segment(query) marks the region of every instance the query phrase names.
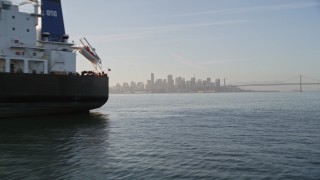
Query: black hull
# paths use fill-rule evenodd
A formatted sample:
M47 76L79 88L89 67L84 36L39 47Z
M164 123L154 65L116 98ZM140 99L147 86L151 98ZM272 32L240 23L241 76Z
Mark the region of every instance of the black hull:
M88 76L66 75L51 75L29 74L0 73L0 117L23 116L43 115L52 114L82 112L89 112L89 110L96 109L102 106L107 102L109 94L108 75L100 76Z

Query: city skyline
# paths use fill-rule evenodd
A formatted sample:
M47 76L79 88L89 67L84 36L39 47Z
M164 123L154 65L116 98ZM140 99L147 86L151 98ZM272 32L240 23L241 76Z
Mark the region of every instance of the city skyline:
M212 78L208 77L204 80L198 79L194 76L189 79L179 76L175 78L172 74L168 74L166 78L155 78L155 74L151 72L150 78L144 82L138 82L132 81L129 83L124 81L122 84L118 83L114 86L110 87L110 92L113 93L181 93L204 92L243 92L249 90L244 90L239 88L235 86L229 85L226 84L226 79L224 78L222 84L220 77L212 81Z
M228 79L254 81L276 80L294 76L298 74L303 74L320 79L320 73L318 69L320 65L320 35L320 8L318 0L271 0L267 1L245 0L204 0L200 2L196 0L113 0L95 1L69 0L62 3L66 26L66 31L70 36L70 40L77 42L79 38L85 36L97 50L102 60L104 71L111 67L110 80L111 85L133 79L137 81L143 81L146 75L152 72L162 77L173 72L184 77L191 77L195 74L199 77L224 77ZM92 69L92 65L79 55L77 65L78 71Z

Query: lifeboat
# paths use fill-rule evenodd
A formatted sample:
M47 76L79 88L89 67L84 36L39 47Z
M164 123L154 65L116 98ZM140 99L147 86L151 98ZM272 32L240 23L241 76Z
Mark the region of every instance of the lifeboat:
M87 40L86 38L81 38L80 41L82 44L82 46L78 48L78 49L80 53L81 54L94 65L95 69L99 68L102 71L101 59L100 58L95 51L95 47L94 49Z

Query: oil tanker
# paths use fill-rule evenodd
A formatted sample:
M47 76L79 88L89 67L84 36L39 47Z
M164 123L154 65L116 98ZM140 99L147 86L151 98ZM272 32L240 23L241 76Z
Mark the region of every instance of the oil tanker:
M62 8L60 0L34 0L24 1L19 4L15 4L7 0L0 0L0 117L24 116L54 114L63 113L86 112L101 107L107 102L109 95L109 78L107 74L102 71L101 59L86 38L81 38L78 45L69 42L69 37L65 32ZM76 70L76 56L77 52L81 54L93 64L94 70L78 73ZM31 6L33 8L32 12L25 12L19 10L21 6Z

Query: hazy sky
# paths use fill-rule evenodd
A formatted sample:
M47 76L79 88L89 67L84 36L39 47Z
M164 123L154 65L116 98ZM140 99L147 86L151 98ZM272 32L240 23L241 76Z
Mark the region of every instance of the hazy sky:
M96 48L103 61L103 69L111 68L110 79L110 84L113 85L117 82L144 81L149 78L151 72L155 73L156 78L164 78L169 74L186 77L188 79L194 76L203 79L207 77L218 78L225 78L237 81L283 80L301 74L320 79L320 1L316 0L89 0L62 0L66 26L66 30L73 40L77 41L78 37L85 36ZM92 67L82 58L77 64L80 70Z

